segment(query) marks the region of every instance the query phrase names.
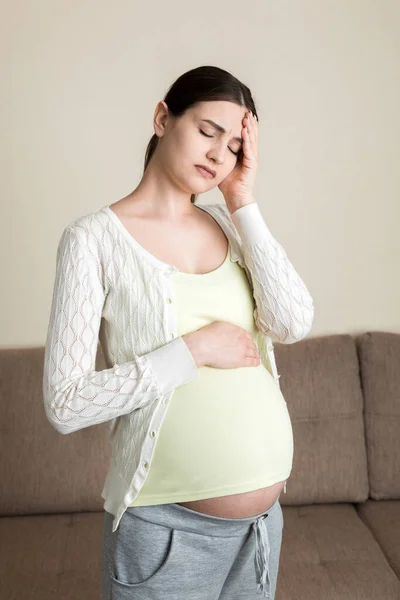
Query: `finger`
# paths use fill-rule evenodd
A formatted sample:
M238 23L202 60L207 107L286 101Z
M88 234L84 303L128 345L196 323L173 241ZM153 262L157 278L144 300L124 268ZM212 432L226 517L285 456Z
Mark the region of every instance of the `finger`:
M255 137L254 132L249 124L244 128L245 137L247 144L246 150L248 158L253 157L254 157L256 153L256 141Z
M255 130L252 123L251 119L250 119L247 125L249 132L249 136L252 144L254 145L256 141Z
M252 121L251 119L252 127L253 141L254 151L254 155L257 156L258 148L258 125L257 120L254 114L252 114Z
M254 143L257 144L258 140L258 132L257 121L255 117L251 111L250 111L248 116L250 116L248 120L250 132L250 136Z
M258 140L258 122L257 118L253 113L252 117L252 121L255 134L256 139Z
M251 151L252 143L250 138L250 134L248 129L247 126L244 126L242 135L243 139L243 151L246 157L249 158L251 157Z
M258 140L258 132L257 121L255 117L251 112L250 114L250 120L249 120L251 132L255 140Z

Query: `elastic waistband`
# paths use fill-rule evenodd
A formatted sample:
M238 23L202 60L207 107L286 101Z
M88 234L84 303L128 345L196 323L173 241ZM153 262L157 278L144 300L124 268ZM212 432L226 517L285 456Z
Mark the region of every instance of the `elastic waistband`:
M279 497L275 502L268 510L252 516L244 518L226 518L202 513L176 503L127 507L126 512L144 520L171 528L191 532L223 537L233 537L243 535L253 523L259 522L260 518L264 518L278 509Z

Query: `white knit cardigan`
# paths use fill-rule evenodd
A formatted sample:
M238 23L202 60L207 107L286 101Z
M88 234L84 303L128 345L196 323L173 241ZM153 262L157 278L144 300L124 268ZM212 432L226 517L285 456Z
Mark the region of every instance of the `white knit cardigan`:
M113 527L115 531L126 508L133 502L144 483L149 471L159 432L175 388L199 377L199 373L189 349L177 331L173 289L170 276L179 269L156 258L135 240L112 210L107 206L77 218L64 228L57 248L55 280L44 357L43 384L44 405L47 418L59 433L66 434L105 422L109 423L108 435L112 449L112 455L102 495L105 500L104 508L115 516ZM255 301L254 318L257 329L261 360L279 387L279 378L274 357L273 340L288 345L303 339L311 329L314 313L313 301L304 283L287 257L284 248L274 239L267 226L256 201L238 209L231 214L225 204L195 205L201 210L208 212L222 228L230 245L232 261L237 261L247 274ZM94 370L99 341L108 368L100 371Z

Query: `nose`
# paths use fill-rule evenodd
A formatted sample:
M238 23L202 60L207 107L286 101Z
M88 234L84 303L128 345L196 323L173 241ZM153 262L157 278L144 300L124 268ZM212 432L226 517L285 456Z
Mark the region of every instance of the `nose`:
M226 149L223 144L218 144L220 145L216 145L209 151L208 156L209 158L219 165L223 164L225 159L225 153L230 151L228 150L230 149Z

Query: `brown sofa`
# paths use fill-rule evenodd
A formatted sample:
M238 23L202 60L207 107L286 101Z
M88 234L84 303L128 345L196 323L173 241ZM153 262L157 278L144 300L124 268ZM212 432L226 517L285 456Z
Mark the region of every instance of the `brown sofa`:
M400 333L369 332L355 337L345 334L309 338L292 345L274 344L281 386L293 423L295 451L293 469L287 484L287 493L280 496L284 519L284 528L276 600L400 600ZM28 349L1 349L1 492L0 533L1 544L0 599L46 599L101 600L101 553L103 526L103 501L101 494L110 456L106 423L64 436L57 433L46 419L42 400L43 347ZM99 348L96 369L106 368Z

